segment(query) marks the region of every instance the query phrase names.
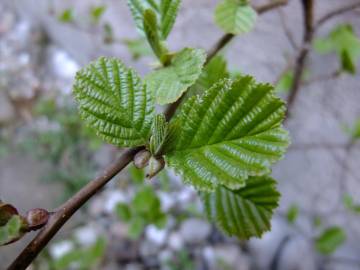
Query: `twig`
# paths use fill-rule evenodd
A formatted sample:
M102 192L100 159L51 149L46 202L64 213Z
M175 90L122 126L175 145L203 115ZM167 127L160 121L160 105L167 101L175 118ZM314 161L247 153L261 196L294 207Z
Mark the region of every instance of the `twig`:
M330 12L318 20L314 27L314 29L317 29L323 24L329 20L334 17L342 14L353 10L360 7L360 1L358 1L358 2L341 7Z
M303 82L303 85L308 85L317 82L328 81L326 80L334 79L341 75L341 70L338 69L329 74L322 75L315 77L314 77Z
M90 182L71 198L55 211L45 226L35 237L20 254L8 268L8 270L25 270L54 236L78 209L84 205L88 200L100 190L116 175L132 161L136 153L142 149L142 147L138 147L129 149L123 152L119 158L111 165L101 175ZM280 5L286 4L288 0L279 0L258 8L256 9L260 14ZM207 62L219 52L232 38L232 37L217 43L218 44L208 55ZM169 120L173 115L181 102L181 97L178 101L168 106L164 113Z
M280 21L285 34L289 42L289 43L293 49L293 50L297 51L298 50L298 46L291 31L288 26L285 20L285 17L283 12L280 8L279 11Z
M304 21L304 28L303 43L300 51L296 60L295 68L294 73L294 78L292 86L290 90L290 93L287 99L287 105L288 103L287 112L287 117L291 110L300 88L302 76L305 68L305 63L307 59L310 48L313 38L314 11L313 8L314 5L313 0L302 0L302 4Z

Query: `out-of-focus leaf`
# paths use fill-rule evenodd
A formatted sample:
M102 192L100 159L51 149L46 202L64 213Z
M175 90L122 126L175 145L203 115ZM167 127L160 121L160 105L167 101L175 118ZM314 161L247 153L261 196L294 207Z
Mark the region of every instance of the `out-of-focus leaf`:
M100 6L95 6L91 7L90 12L91 19L95 24L99 23L100 20L102 16L106 10L106 6L104 5L98 5Z
M356 204L353 199L349 194L345 194L343 198L343 203L345 207L345 208L354 213L359 214L360 214L360 204Z
M344 243L346 239L346 235L344 231L341 227L334 226L327 229L316 239L315 244L316 249L321 253L327 255L329 255L336 251L336 249Z
M238 0L224 0L217 5L215 12L215 21L217 25L227 33L235 34L240 34L245 33L250 31L254 28L257 16L256 12L246 1Z
M127 222L131 219L131 210L129 206L127 204L123 203L119 203L116 207L116 211L117 215L122 221Z
M63 22L64 23L70 23L74 21L74 12L72 8L68 8L70 9L65 9L58 17L59 21Z
M16 241L22 237L24 233L24 228L26 228L26 223L23 218L18 215L13 215L7 222L4 226L0 226L0 246L12 243L12 242Z
M286 215L288 222L292 224L295 223L296 220L298 216L299 212L299 207L295 204L294 204L290 206L288 210Z
M138 39L134 39L132 40L128 39L124 40L124 45L125 43L127 47L132 56L133 59L136 60L142 57L152 55L152 51L148 44L144 38L140 38Z
M330 33L327 37L315 40L314 45L315 49L320 53L329 53L333 52L337 53L343 71L347 72L351 74L355 74L356 70L356 62L360 55L360 39L356 36L355 32L350 24L340 24L335 27Z

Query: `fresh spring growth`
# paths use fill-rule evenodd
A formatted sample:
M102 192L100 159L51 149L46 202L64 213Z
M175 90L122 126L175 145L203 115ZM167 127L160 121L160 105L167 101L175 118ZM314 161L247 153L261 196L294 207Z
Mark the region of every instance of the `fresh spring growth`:
M158 2L147 0L128 0L129 5L138 29L147 39L155 55L163 66L151 72L143 79L133 70L116 58L100 58L91 63L77 73L74 86L74 95L77 101L81 118L104 140L119 147L144 147L134 158L135 167L142 168L148 165L148 177L153 177L167 165L183 178L184 183L194 186L198 191L203 201L208 217L227 233L245 239L255 236L259 237L270 228L270 223L273 210L277 207L280 195L276 190L276 181L269 176L273 164L282 158L289 144L288 133L281 127L286 108L284 102L275 95L273 85L259 83L252 77L243 75L230 78L225 59L215 58L205 68L206 54L202 49L185 48L177 52L170 53L166 45L166 39L174 23L179 8L180 0L162 0ZM229 17L232 21L228 32L236 34L250 30L256 18L250 6L245 1L226 0L216 9L218 19L231 5L236 5L236 17ZM167 121L164 115L156 113L155 103L162 105L175 102L186 95L174 118Z

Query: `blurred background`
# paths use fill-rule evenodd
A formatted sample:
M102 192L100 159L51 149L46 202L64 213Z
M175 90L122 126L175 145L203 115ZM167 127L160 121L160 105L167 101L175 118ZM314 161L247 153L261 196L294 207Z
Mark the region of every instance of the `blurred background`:
M180 270L184 269L225 270L275 269L360 269L360 177L358 171L360 158L360 73L349 70L336 53L325 53L329 35L340 32L340 40L357 56L360 52L360 7L327 20L316 32L299 91L285 124L291 135L292 143L284 159L276 165L273 173L282 194L280 206L272 221L272 231L258 239L242 242L225 236L207 221L195 190L185 185L170 171L164 171L150 182L144 179L143 172L130 166L97 195L69 222L30 268L34 270L43 269L123 269L127 270L158 269ZM0 0L0 199L13 204L22 212L38 207L52 209L68 198L98 173L122 151L103 143L81 123L71 93L72 83L76 70L100 56L116 56L143 75L148 72L155 60L147 46L137 33L125 0L81 1L61 0ZM294 75L292 70L303 35L302 11L299 0L289 0L288 4L259 16L254 31L236 38L223 52L230 72L252 74L259 81L274 83L280 96L287 98ZM183 0L176 24L169 38L169 46L173 51L188 46L209 49L224 33L213 23L213 15L217 0ZM30 234L16 244L0 248L0 269L4 269L34 235ZM320 18L329 11L360 1L316 0L315 5L315 18ZM351 34L341 32L350 25L352 29ZM263 5L264 1L251 1L255 5Z

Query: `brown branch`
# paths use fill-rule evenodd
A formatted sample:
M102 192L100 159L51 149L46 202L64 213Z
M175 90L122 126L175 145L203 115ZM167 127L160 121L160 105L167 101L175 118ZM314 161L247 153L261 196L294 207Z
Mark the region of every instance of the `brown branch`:
M305 67L305 65L311 45L313 38L314 11L313 7L314 5L313 0L302 0L303 15L304 25L304 29L303 42L299 53L296 59L295 67L294 72L294 78L292 86L289 95L287 99L287 117L291 110L299 91L303 74Z
M20 254L9 267L8 270L25 270L41 251L62 227L78 209L82 207L89 199L105 186L108 182L131 162L136 154L138 152L144 148L141 147L126 150L121 155L112 165L105 169L104 173L90 182L77 193L54 212L45 226ZM234 37L228 34L221 39L208 54L207 63ZM260 13L263 13L281 5L287 4L287 0L279 0L255 9ZM167 107L164 113L168 121L173 116L183 97L182 96L179 100Z
M314 29L318 29L318 28L329 20L336 16L340 15L344 13L348 12L360 7L360 1L358 1L358 2L341 7L330 12L318 20L314 27Z

